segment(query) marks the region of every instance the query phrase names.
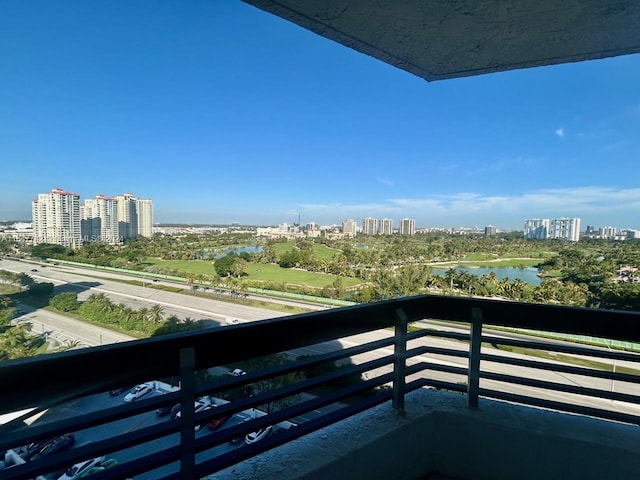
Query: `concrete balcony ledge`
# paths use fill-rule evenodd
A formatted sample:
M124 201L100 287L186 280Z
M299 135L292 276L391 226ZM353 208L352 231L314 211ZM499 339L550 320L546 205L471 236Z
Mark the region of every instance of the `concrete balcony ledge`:
M389 404L382 405L236 465L215 475L216 480L272 479L281 478L307 480L344 479L418 479L437 478L509 480L546 479L579 480L595 478L620 479L636 478L640 469L640 427L483 399L478 409L468 409L464 395L427 389L423 389L406 396L406 416L397 417Z

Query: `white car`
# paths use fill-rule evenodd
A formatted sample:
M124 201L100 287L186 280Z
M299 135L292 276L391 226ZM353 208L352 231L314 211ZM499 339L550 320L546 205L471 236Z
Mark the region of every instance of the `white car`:
M246 373L244 370L237 368L227 373L231 374L230 375L239 377L240 376L246 375Z
M232 325L239 324L240 322L238 318L232 317L226 317L225 321L227 325Z
M58 478L58 480L70 480L75 479L81 477L84 473L92 468L99 466L104 462L106 456L102 456L78 463L69 468L63 475Z
M145 383L138 385L131 390L124 398L124 402L131 402L139 399L153 391L153 385L149 383Z
M245 440L245 444L251 444L259 441L265 438L271 434L272 430L272 426L269 425L258 430L259 431L252 432L246 435Z

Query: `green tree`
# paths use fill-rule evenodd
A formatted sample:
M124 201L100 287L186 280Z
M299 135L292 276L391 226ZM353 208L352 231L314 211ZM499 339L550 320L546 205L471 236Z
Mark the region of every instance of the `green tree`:
M164 310L162 306L158 304L154 304L149 310L148 318L151 323L156 324L160 323L163 319L163 316Z
M53 297L50 301L50 305L59 310L65 312L69 312L77 310L81 303L78 300L77 293L73 292L66 292L57 295Z

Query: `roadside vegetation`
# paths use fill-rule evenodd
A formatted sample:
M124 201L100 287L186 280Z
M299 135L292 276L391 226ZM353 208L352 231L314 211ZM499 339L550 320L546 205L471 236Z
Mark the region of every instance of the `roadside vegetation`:
M165 319L163 307L156 303L150 308L133 309L122 303L114 303L103 293L91 294L85 301L79 301L75 292L65 292L52 297L48 308L66 315L74 317L93 324L102 326L140 338L205 328L205 321L188 318L181 321L175 316L170 316Z
M14 325L10 323L22 312L21 303L29 304L33 303L38 304L45 302L53 291L53 284L36 282L29 276L22 273L18 274L0 269L0 361L31 356L46 352L48 348L46 340L43 336L34 336L30 331L30 327L25 324Z

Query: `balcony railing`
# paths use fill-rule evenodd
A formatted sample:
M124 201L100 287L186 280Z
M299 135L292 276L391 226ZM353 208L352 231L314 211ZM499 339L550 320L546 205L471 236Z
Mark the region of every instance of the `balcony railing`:
M91 478L201 478L265 451L383 403L403 414L405 394L420 388L447 389L465 394L470 408L477 407L484 397L640 425L640 419L633 407L640 404L640 354L509 334L494 326L582 335L640 343L640 313L605 311L444 296L420 296L130 342L6 362L0 365L0 414L33 408L19 419L0 426L0 453L10 449L17 452L29 444L72 432L84 439L72 448L19 464L1 472L4 479L54 478L75 463L103 455L117 459L119 463ZM160 379L174 379L180 390L127 403L107 403L109 389ZM290 362L234 376L229 375L204 382L202 371L286 351ZM228 447L228 442L267 426L277 426L277 433L240 448ZM213 432L195 427L218 417L244 416L257 411L264 411L241 423L232 422ZM149 420L155 409L181 403L180 420ZM204 396L232 399L211 409L195 412L194 401ZM323 365L341 366L307 378L300 374ZM297 381L281 382L273 380L288 375ZM280 402L280 408L269 411L264 406ZM417 329L407 327L414 322L422 322ZM545 359L530 354L543 351ZM440 324L423 323L428 320L444 321Z

